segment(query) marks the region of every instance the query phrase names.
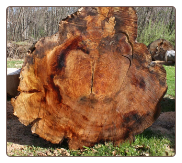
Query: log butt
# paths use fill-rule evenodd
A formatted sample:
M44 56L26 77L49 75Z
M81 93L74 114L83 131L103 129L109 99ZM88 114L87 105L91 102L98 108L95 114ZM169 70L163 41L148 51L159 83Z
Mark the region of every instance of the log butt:
M27 58L21 71L22 76L19 87L20 95L15 99L11 99L14 109L14 113L24 125L32 124L32 132L53 143L58 143L62 142L64 138L68 139L69 149L75 149L81 148L84 146L91 146L101 141L112 141L116 145L128 140L132 141L135 135L140 133L154 122L160 113L160 109L159 104L167 89L166 80L166 73L163 67L157 64L151 64L151 57L145 45L135 42L137 34L137 17L133 8L123 7L86 7L61 22L59 32L55 35L42 39L35 44L35 49Z

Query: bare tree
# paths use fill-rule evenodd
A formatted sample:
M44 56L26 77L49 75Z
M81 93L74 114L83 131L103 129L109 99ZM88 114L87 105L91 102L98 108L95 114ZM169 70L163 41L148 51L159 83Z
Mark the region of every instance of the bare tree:
M36 39L36 40L40 38L41 37L51 35L58 31L58 23L64 18L68 15L76 11L79 7L8 7L7 10L7 36L8 40L17 41L23 41L29 39L29 40Z
M49 36L57 32L58 30L58 25L61 20L71 14L78 10L79 7L8 7L7 10L7 36L8 40L17 41L23 41L28 39L31 40L36 40L40 38L40 37ZM154 24L161 21L165 24L164 25L168 26L171 32L175 30L175 8L171 7L133 7L136 9L138 17L138 34L139 36L141 32L149 22L150 21Z
M168 27L171 32L175 30L175 8L173 7L133 7L136 9L138 18L138 34L139 36L141 32L145 27L145 26L149 24L150 20L152 25L157 24L160 22L164 23L162 24Z

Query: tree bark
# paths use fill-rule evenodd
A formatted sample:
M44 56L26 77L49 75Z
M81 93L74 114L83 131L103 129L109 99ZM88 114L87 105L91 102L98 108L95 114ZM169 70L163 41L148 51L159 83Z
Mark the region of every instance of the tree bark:
M24 125L32 124L32 132L53 143L58 143L62 142L64 138L68 138L68 144L70 149L77 149L86 146L91 146L101 141L112 141L116 146L127 140L133 141L134 135L141 133L153 123L160 114L160 108L159 104L167 89L165 69L160 65L154 63L150 64L152 60L147 48L144 44L136 42L137 32L137 16L135 10L129 7L84 7L60 22L59 27L59 31L54 35L40 39L35 45L35 50L28 55L21 70L19 87L20 95L15 99L11 99L14 109L14 113Z

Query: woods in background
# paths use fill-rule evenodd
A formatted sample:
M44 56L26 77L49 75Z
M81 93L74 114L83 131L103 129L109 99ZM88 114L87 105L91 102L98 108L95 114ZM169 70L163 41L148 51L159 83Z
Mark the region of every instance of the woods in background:
M14 41L19 42L17 41L32 40L37 40L42 37L51 35L57 32L58 30L58 25L61 20L71 14L78 10L79 7L8 7L7 10L7 40L10 41Z
M14 41L18 42L27 40L32 41L37 40L42 37L46 36L50 36L58 31L58 25L60 21L68 16L68 15L73 13L81 7L7 7L7 41ZM153 41L159 38L163 38L169 40L175 46L175 8L173 7L134 7L137 12L138 20L138 36L137 41L145 43L147 45Z

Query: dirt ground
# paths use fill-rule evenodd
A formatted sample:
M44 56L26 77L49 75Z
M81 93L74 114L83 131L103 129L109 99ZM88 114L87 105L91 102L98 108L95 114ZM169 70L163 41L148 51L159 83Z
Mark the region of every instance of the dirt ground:
M41 138L36 135L33 135L31 132L31 126L26 126L20 123L17 117L13 115L13 108L10 101L7 101L7 128L6 132L7 134L7 142L10 142L21 145L26 145L43 146L41 145L47 146L52 144ZM7 146L7 150L8 152L8 148Z
M31 132L31 126L25 126L19 122L18 118L17 117L13 115L13 108L10 101L7 101L7 132L6 130L7 136L7 154L11 152L14 149L19 149L23 147L23 145L32 145L36 146L45 147L54 146L51 143L41 138L36 135L33 135ZM174 139L175 133L175 112L163 112L165 113L161 113L161 114L157 120L150 128L151 130L155 132L159 132L160 131L162 135L164 135L170 138L172 135Z

